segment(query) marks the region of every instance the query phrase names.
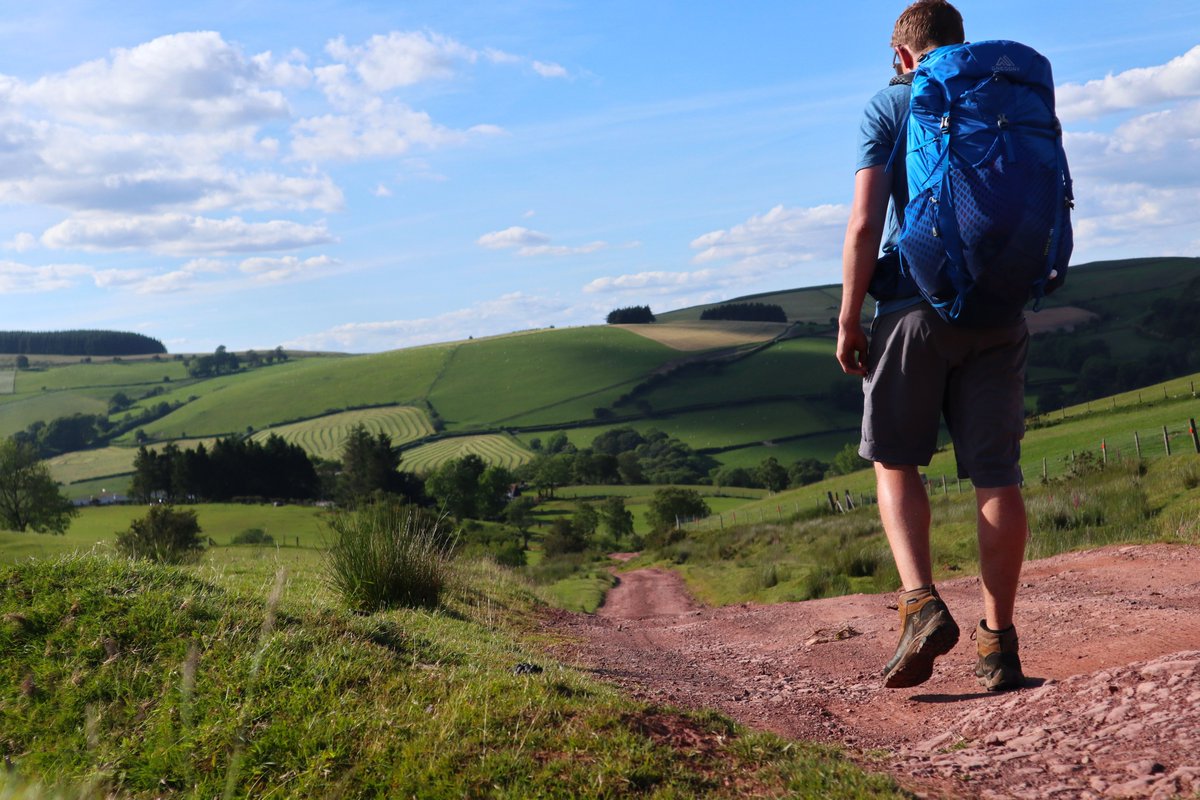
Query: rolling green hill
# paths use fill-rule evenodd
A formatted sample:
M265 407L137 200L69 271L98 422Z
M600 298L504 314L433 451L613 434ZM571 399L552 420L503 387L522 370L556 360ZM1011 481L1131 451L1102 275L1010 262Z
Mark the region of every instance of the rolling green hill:
M338 450L339 432L373 407L406 407L426 422L386 429L398 444L407 445L406 463L428 465L471 446L464 436L503 437L506 453L490 453L498 461L527 459L529 442L561 429L580 446L614 425L663 430L728 465L753 466L770 454L785 464L802 457L829 458L857 435L856 383L840 374L828 319L836 313L841 288L829 286L737 298L783 305L792 320L813 323L790 328L738 322L696 322L703 306L663 313L654 325L543 330L358 356L318 355L206 379L188 377L184 363L173 359L61 364L10 372L12 393L0 393L0 435L11 435L34 423L79 413L104 414L113 395L123 392L134 404L109 418L127 431L111 443L132 448L138 433L152 441L275 431L303 444L311 453L328 456ZM1165 344L1142 324L1155 301L1181 299L1188 282L1200 274L1200 259L1161 258L1099 263L1073 268L1067 288L1047 300L1047 308L1077 309L1078 330L1036 340L1032 349L1060 354L1030 367L1030 408L1043 392L1071 393L1088 368L1093 383L1118 365L1164 365ZM1070 352L1075 344L1100 350L1108 362L1071 363ZM180 406L156 419L134 424L133 419L164 404ZM1174 370L1186 365L1195 348L1174 349Z

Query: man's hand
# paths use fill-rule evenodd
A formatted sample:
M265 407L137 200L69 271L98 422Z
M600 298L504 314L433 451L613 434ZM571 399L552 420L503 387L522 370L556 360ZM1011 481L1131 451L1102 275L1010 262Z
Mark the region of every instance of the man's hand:
M837 358L845 374L857 375L865 378L867 374L867 361L868 341L860 321L856 320L840 323L837 346Z

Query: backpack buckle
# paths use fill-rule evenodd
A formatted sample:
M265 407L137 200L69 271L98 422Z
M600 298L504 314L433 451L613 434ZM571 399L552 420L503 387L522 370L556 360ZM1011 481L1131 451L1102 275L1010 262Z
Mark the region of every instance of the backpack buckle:
M940 124L940 131L944 134L949 133L950 123L950 116L947 112L941 119Z
M998 128L1003 129L1007 127L1009 123L1007 116L1003 113L998 115L997 124Z

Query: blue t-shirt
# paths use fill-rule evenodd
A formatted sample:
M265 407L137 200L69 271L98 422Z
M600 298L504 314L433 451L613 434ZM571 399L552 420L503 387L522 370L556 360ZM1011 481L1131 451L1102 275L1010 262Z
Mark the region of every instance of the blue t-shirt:
M892 160L898 138L904 134L912 87L906 83L898 83L886 87L871 98L864 111L859 133L856 171L869 167L884 166L891 160L891 194L882 243L883 257L879 260L869 290L877 302L877 315L906 307L920 300L919 292L909 278L899 275L898 239L908 198L904 145Z

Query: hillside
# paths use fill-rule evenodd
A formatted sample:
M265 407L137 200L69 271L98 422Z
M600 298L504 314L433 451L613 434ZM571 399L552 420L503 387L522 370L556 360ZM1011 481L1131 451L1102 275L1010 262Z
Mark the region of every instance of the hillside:
M729 466L754 466L770 455L785 464L803 458L829 459L857 435L857 385L836 368L830 319L839 303L839 287L827 286L734 299L777 303L785 308L792 324L696 321L704 306L662 313L656 324L545 330L357 356L316 355L215 377L191 378L184 360L170 359L44 365L29 370L0 370L0 436L74 414L101 415L124 430L110 444L132 449L138 436L151 442L277 432L322 457L337 453L346 431L364 413L392 415L393 422L371 423L410 453L409 468L429 469L454 454L475 452L496 463L516 464L531 457L530 442L562 429L580 447L613 426L663 430ZM1200 348L1172 346L1188 357L1167 359L1162 331L1147 321L1164 302L1184 302L1196 288L1200 259L1161 259L1097 263L1073 268L1068 285L1031 318L1033 328L1075 328L1037 337L1029 377L1029 408L1057 409L1078 395L1095 396L1200 369ZM69 479L83 483L102 476L78 470L78 460ZM111 411L110 400L121 392L133 402ZM102 459L107 470L120 459Z

